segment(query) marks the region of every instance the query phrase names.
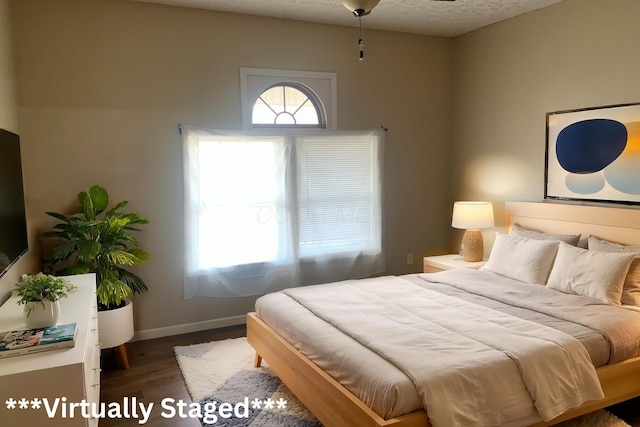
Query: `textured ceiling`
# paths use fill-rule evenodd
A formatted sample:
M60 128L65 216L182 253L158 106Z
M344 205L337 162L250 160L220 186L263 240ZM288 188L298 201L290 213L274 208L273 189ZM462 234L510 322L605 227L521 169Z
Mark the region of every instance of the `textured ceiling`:
M557 3L563 0L467 0L445 1L423 0L382 0L369 15L362 18L362 27L395 31L452 37L537 9ZM357 26L357 20L342 4L340 0L135 0L146 2L239 13L275 17L303 21L353 26Z

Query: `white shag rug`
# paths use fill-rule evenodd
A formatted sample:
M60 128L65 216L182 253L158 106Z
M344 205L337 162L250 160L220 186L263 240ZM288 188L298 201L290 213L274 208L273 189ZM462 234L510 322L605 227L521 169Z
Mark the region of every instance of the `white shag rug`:
M262 368L253 368L253 364L255 353L252 347L246 342L246 337L193 345L175 347L174 351L192 400L203 405L211 401L235 403L243 401L246 396L250 401L257 399L263 402L270 398L274 406L262 404L260 408L251 407L250 416L246 418L217 419L216 426L249 426L254 427L265 426L320 427L321 425L312 415L270 370L264 360ZM559 427L631 427L624 422L605 410L600 410L581 417L558 424ZM278 407L277 402L286 402L285 408ZM203 426L210 425L202 421Z

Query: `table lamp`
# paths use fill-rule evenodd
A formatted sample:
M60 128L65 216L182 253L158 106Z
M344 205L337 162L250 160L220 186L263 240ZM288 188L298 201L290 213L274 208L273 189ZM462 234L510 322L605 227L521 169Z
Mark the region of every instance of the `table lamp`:
M461 248L462 254L464 261L473 262L482 261L484 253L482 235L480 229L489 228L494 226L493 206L491 202L481 201L459 201L454 203L452 218L452 227L466 230L462 239Z

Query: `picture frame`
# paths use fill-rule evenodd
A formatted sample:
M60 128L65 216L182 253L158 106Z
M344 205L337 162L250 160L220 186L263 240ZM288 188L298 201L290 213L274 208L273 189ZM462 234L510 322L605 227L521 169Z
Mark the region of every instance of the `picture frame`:
M633 103L546 113L545 178L545 199L629 204L640 205L640 103Z

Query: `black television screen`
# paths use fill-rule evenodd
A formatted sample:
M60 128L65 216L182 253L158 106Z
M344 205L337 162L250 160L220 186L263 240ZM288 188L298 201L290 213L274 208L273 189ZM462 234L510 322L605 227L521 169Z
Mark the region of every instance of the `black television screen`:
M0 276L2 276L19 257L27 251L28 247L27 228L22 173L19 136L11 132L0 129Z

